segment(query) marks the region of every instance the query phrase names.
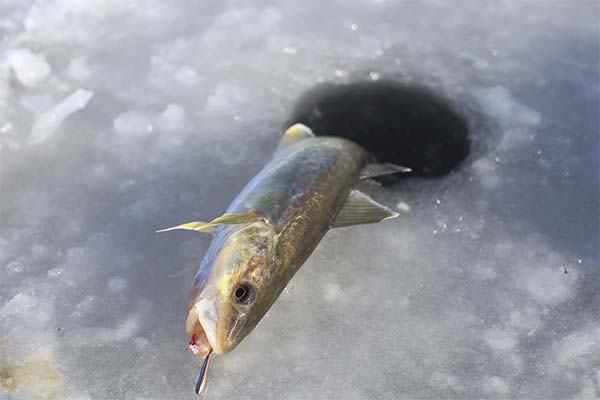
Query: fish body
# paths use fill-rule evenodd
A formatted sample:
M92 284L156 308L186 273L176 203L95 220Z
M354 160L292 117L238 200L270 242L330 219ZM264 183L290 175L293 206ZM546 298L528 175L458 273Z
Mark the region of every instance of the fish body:
M192 222L167 229L187 229L212 233L214 237L192 285L186 331L191 338L190 349L205 360L197 387L197 393L205 387L207 366L211 355L230 352L250 333L276 300L289 281L314 250L328 230L334 227L376 222L398 216L360 192L353 189L360 179L396 172L406 172L406 168L378 164L369 169L367 152L356 144L343 138L329 137L315 137L307 127L298 124L287 130L274 156L234 199L224 215L210 222Z
M249 183L227 209L227 213L236 214L258 209L265 218L251 224L227 225L217 228L214 239L194 280L190 304L193 308L201 294L211 290L207 284L212 276L219 275L219 288L222 296L228 297L233 291L235 283L244 282L251 286L256 296L250 313L247 305L238 305L223 317L230 318L230 314L239 311L238 316L247 320L230 329L218 329L228 321L217 321L217 335L211 346L217 354L231 351L239 341L238 336L247 334L272 305L294 274L312 252L330 227L337 212L351 189L358 180L360 172L367 160L366 152L352 142L339 138L320 137L301 141L277 152L275 156ZM228 263L218 262L224 259L248 260L248 264L241 268L238 262ZM234 257L223 257L223 252L228 256L235 253Z

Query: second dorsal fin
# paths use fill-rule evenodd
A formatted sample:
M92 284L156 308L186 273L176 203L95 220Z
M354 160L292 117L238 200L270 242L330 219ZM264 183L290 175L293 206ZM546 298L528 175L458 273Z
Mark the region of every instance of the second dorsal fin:
M298 123L293 125L286 130L279 143L277 150L282 149L298 142L315 136L311 129L303 124Z
M352 190L337 215L332 225L332 228L342 227L363 224L374 223L397 217L399 214L378 203L365 194L357 190Z

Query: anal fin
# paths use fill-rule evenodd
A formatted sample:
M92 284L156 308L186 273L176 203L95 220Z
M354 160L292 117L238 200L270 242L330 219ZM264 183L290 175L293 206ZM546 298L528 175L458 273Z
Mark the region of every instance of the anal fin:
M360 175L360 179L367 179L387 175L398 173L403 173L412 172L411 168L400 166L394 164L388 163L373 163L365 166L361 171Z
M375 223L388 219L397 217L399 214L378 203L365 194L357 190L352 190L344 203L332 225L332 228L342 227L362 224Z

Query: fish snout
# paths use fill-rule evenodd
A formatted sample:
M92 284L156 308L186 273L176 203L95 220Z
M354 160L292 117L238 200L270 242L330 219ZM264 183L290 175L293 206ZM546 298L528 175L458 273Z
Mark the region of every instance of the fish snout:
M190 344L190 349L201 357L203 357L212 349L214 353L221 354L219 343L217 339L217 333L218 311L220 304L219 296L209 296L199 299L194 303L189 311L188 318L186 322L186 332L191 337Z

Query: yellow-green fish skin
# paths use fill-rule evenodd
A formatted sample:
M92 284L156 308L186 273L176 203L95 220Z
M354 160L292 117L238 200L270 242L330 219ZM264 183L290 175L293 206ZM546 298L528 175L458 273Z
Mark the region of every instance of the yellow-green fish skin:
M235 214L257 209L263 217L255 222L236 225L225 225L215 229L213 241L195 278L191 298L191 311L198 314L202 327L215 353L219 354L231 351L249 334L275 301L295 273L310 255L331 226L335 217L346 198L359 179L360 172L367 162L367 154L361 147L345 139L329 137L316 137L302 140L280 149L273 158L246 186L227 209L226 213ZM243 302L236 301L235 295L240 286L247 289L251 296Z

